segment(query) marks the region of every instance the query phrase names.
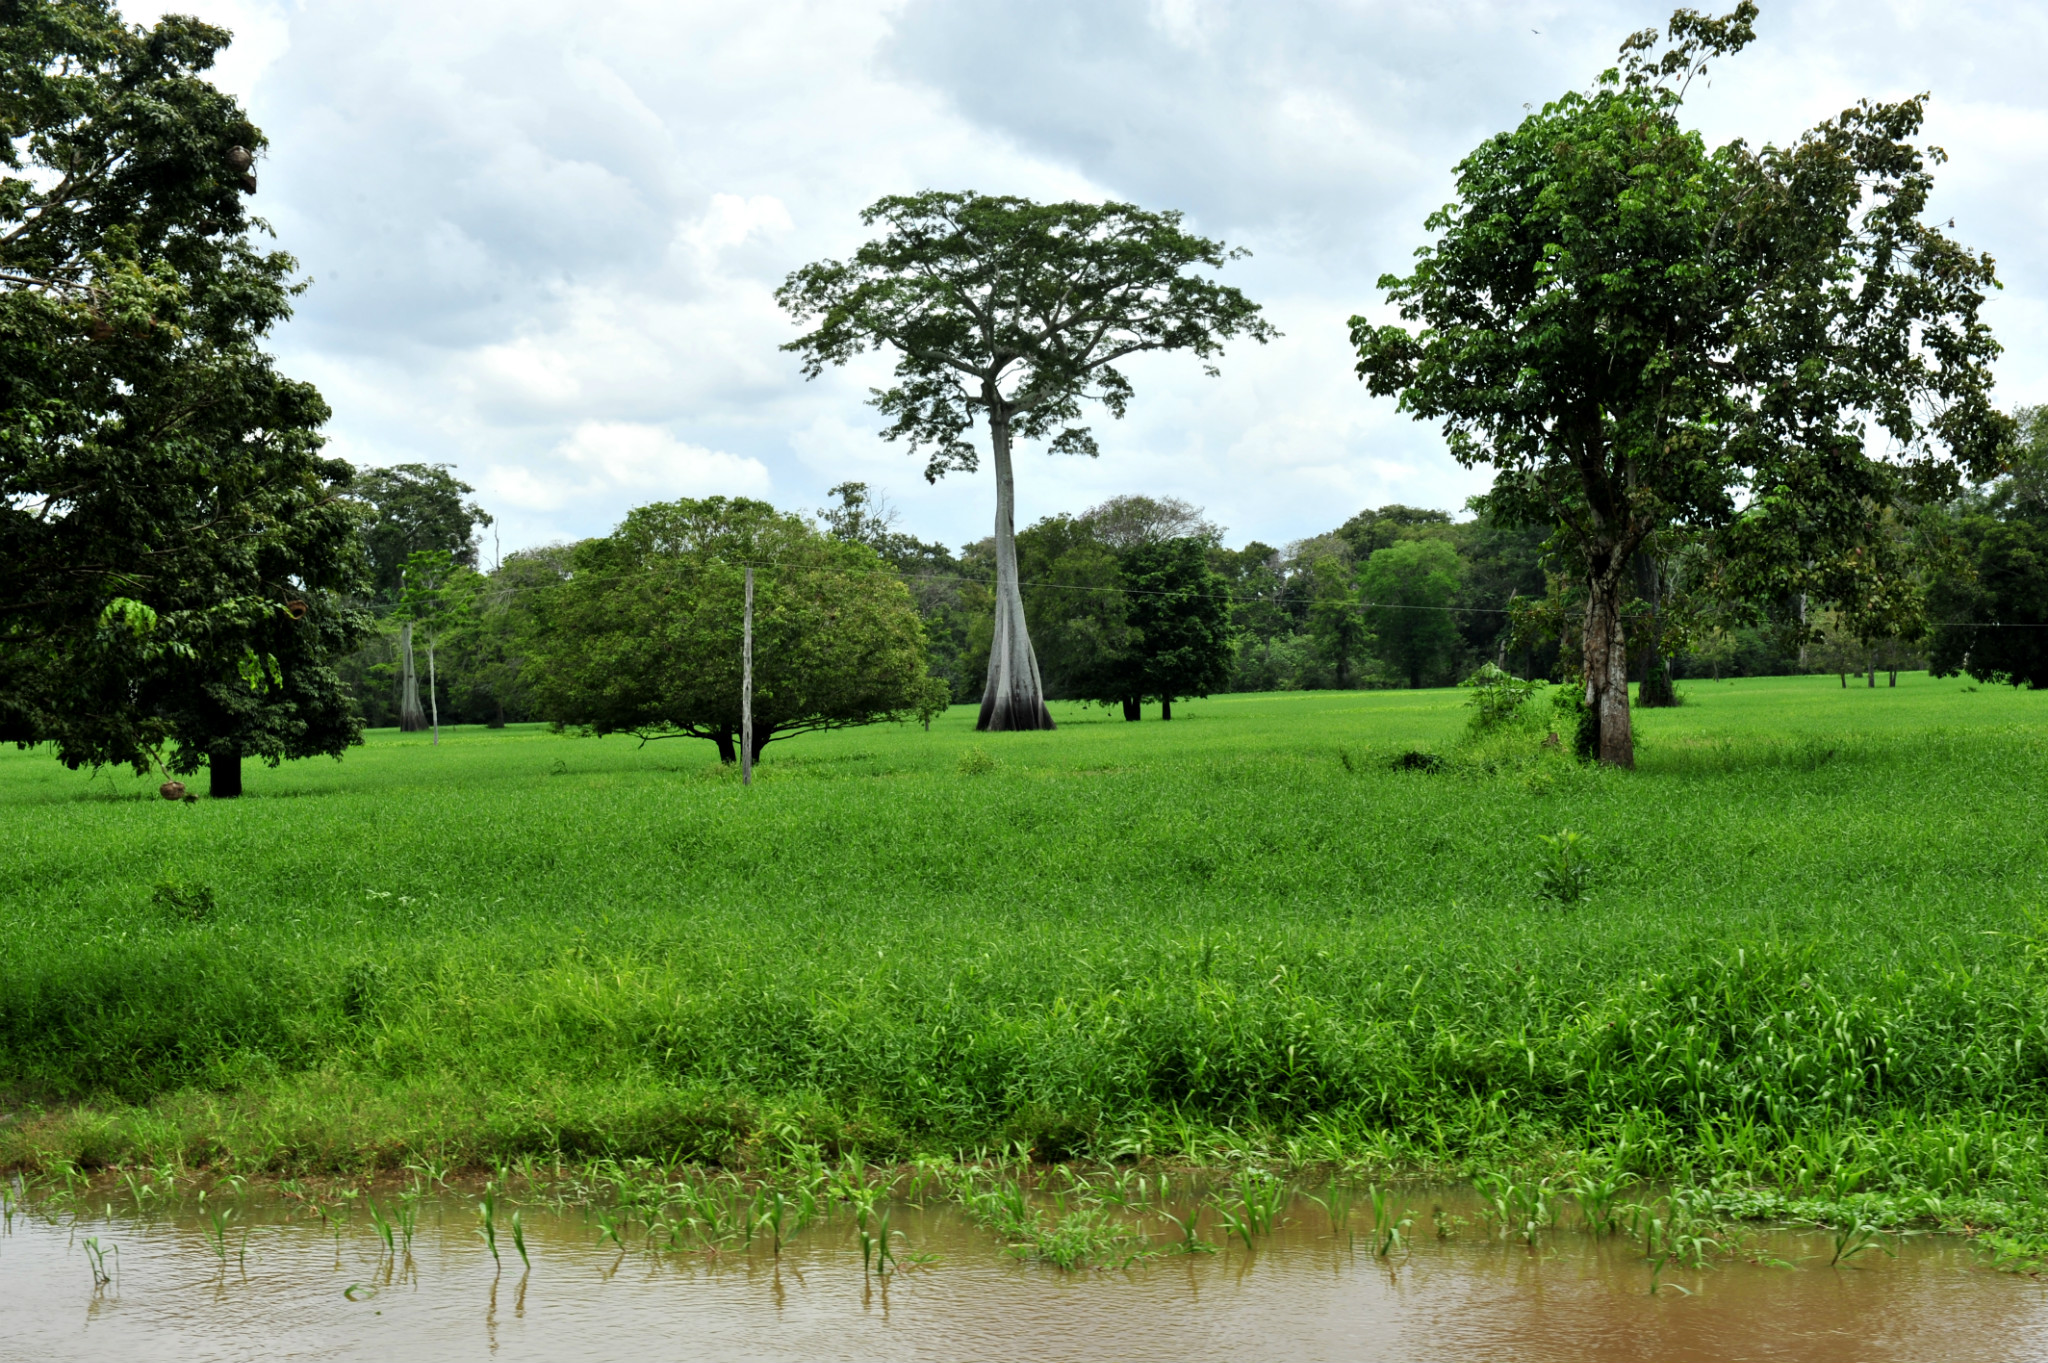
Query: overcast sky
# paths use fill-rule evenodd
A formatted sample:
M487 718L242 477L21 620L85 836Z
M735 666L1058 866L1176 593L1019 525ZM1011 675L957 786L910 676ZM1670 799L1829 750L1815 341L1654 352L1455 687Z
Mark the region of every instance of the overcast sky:
M1453 509L1486 482L1448 459L1439 436L1363 392L1345 338L1350 314L1384 311L1373 281L1407 263L1459 157L1533 105L1590 83L1628 32L1669 18L1659 3L1230 3L1207 0L749 0L556 0L194 0L182 5L238 35L218 72L272 139L255 204L313 282L276 344L287 372L316 382L334 407L331 450L359 464L450 463L497 516L503 550L608 531L631 505L684 495L749 494L808 511L849 478L886 490L912 533L957 545L988 534L994 501L987 471L927 486L910 454L881 440L866 398L881 365L803 382L771 291L794 266L857 246L860 209L883 194L950 187L1044 198L1113 198L1186 211L1194 228L1254 252L1225 274L1263 304L1285 338L1229 350L1215 379L1184 358L1154 357L1131 368L1138 395L1126 420L1096 419L1099 461L1027 453L1018 466L1020 520L1082 508L1120 491L1178 495L1204 506L1235 543L1301 538L1390 500ZM1935 205L1964 242L1996 255L2005 288L1988 313L2007 349L1999 370L2002 403L2048 401L2048 5L1765 2L1757 42L1689 100L1711 140L1785 141L1858 98L1933 93L1927 139L1948 150Z

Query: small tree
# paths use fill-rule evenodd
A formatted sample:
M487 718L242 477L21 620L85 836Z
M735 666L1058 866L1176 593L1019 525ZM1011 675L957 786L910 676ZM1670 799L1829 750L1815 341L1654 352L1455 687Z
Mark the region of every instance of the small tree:
M1373 631L1380 656L1394 672L1407 677L1411 688L1421 688L1425 678L1449 666L1460 637L1450 607L1460 584L1462 564L1454 548L1439 540L1403 540L1374 551L1360 575L1359 591L1367 627Z
M941 696L927 684L923 630L902 578L864 545L827 538L805 521L756 500L714 497L637 507L612 535L578 544L567 579L536 589L529 600L528 680L537 710L556 725L598 734L624 732L648 740L683 735L714 741L724 762L735 762L741 721L743 566L755 563L753 757L776 737L935 713Z
M1227 685L1235 641L1230 625L1230 594L1226 580L1208 566L1206 538L1183 537L1138 544L1123 552L1119 563L1131 631L1136 693L1158 697L1162 705L1162 720L1170 720L1174 698L1203 697Z
M1991 259L1961 248L1923 217L1940 151L1915 149L1924 101L1857 105L1784 148L1733 143L1714 150L1679 121L1687 82L1752 39L1756 6L1746 1L1721 19L1678 10L1661 58L1655 29L1634 35L1590 94L1568 94L1483 144L1458 166L1457 200L1426 220L1436 236L1410 274L1379 280L1413 330L1351 319L1362 378L1420 419L1441 420L1454 458L1494 469L1493 509L1513 519L1552 525L1585 582L1584 673L1590 737L1602 762L1633 765L1621 601L1637 548L1665 527L1694 527L1717 536L1748 602L1834 596L1817 581L1848 550L1876 539L1883 510L1901 498L1943 500L1963 473L1994 465L2010 423L1990 406L1990 362L1999 349L1978 314L1994 278Z
M776 295L786 311L817 327L784 348L802 355L807 378L874 347L896 351L896 386L876 392L874 403L893 423L883 433L927 454L926 478L977 469L979 453L966 437L978 419L987 423L996 482L994 631L978 728L988 730L1052 728L1019 590L1015 541L1014 440L1046 439L1053 453L1098 454L1095 438L1078 421L1088 399L1121 418L1134 391L1117 364L1142 351L1186 351L1210 361L1228 338L1244 334L1262 342L1276 334L1243 293L1195 273L1244 254L1183 230L1180 215L1115 203L1038 204L1016 197L929 192L882 199L863 212L863 224L886 223L885 235L861 246L850 260L817 262L791 273Z

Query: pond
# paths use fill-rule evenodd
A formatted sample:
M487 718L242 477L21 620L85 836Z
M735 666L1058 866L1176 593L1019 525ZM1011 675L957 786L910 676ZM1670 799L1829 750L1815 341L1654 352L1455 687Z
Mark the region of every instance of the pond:
M1727 1234L1700 1266L1647 1259L1641 1226L1601 1236L1549 1225L1527 1240L1503 1235L1472 1190L1405 1186L1334 1209L1293 1190L1265 1208L1271 1225L1240 1228L1185 1188L1115 1224L1138 1230L1075 1271L1023 1258L956 1200L878 1200L864 1226L844 1204L775 1233L768 1203L751 1203L754 1233L717 1244L657 1214L493 1194L486 1237L480 1187L291 1197L272 1192L150 1198L104 1189L12 1206L0 1244L0 1357L45 1359L1038 1359L1265 1357L1352 1359L1999 1360L2048 1357L2048 1291L2030 1277L1991 1271L1963 1240L1932 1235L1872 1238L1859 1249L1828 1233L1768 1227ZM1056 1226L1067 1199L1040 1191L1027 1204ZM1196 1208L1201 1252L1171 1251ZM883 1213L891 1260L876 1272Z

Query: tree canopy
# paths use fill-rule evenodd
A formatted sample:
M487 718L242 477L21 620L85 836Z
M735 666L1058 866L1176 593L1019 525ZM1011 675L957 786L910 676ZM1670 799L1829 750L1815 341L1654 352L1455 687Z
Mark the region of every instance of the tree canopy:
M1938 150L1915 147L1925 101L1862 102L1784 146L1711 148L1681 121L1686 83L1752 40L1756 7L1746 1L1720 19L1678 10L1664 34L1638 32L1590 92L1567 94L1487 141L1457 166L1457 200L1431 215L1414 271L1379 280L1407 326L1351 320L1361 378L1418 418L1440 421L1454 458L1495 470L1495 513L1552 526L1587 587L1582 663L1598 756L1622 766L1633 763L1620 599L1638 547L1671 527L1714 533L1745 601L1803 593L1840 601L1857 589L1847 559L1880 538L1883 512L1902 497L1937 501L1995 464L2010 425L1990 404L1990 363L1998 348L1979 314L1994 267L1926 219Z
M883 434L925 455L927 479L978 468L979 452L966 436L978 421L987 424L996 480L994 629L978 727L993 730L1053 728L1017 584L1013 440L1045 440L1051 452L1097 455L1097 441L1079 419L1090 400L1121 418L1135 392L1119 364L1135 353L1182 350L1212 362L1226 340L1242 335L1262 342L1276 334L1247 297L1203 274L1244 253L1185 231L1180 215L1118 203L1037 203L1016 197L930 191L882 199L863 212L863 224L886 229L847 260L814 262L791 274L776 295L786 311L815 328L784 347L800 355L808 378L875 347L896 352L895 385L876 393L874 403L891 422Z
M1965 672L1977 680L2048 689L2048 406L2019 411L2020 439L2007 475L1985 490L1959 499L1948 527L1960 550L1960 562L1934 579L1927 611L1935 618L1930 664L1937 677Z
M358 582L359 554L341 494L350 470L319 455L327 408L311 386L278 376L259 342L289 311L295 262L282 252L259 250L245 206L265 140L232 98L202 78L229 35L177 15L146 28L126 25L106 0L24 0L0 13L0 102L9 123L0 176L0 738L52 744L67 764L124 762L143 770L168 742L173 771L216 759L216 793L238 793L240 756L291 757L341 750L357 729L329 659L359 638L365 623L344 601Z
M1119 554L1119 569L1127 605L1127 624L1131 633L1129 679L1119 700L1155 698L1162 703L1162 719L1170 719L1172 703L1177 698L1204 697L1227 686L1233 649L1228 582L1207 563L1208 540L1189 535L1134 543Z
M641 740L685 735L714 741L724 761L736 760L741 717L743 573L756 564L753 726L756 757L770 740L805 732L913 717L930 704L922 627L901 577L864 545L824 536L805 520L750 499L711 497L637 507L611 535L577 544L568 577L537 589L525 607L531 619L525 679L539 713L556 724L598 734L625 732Z
M1420 688L1449 663L1460 637L1450 608L1460 584L1462 564L1456 551L1444 541L1409 539L1374 550L1360 572L1359 593L1366 626L1372 633L1376 652L1391 671L1406 680L1411 688Z
M447 553L454 564L475 569L478 561L477 528L492 524L492 517L470 498L475 489L455 477L446 465L405 464L356 469L349 492L364 516L362 536L372 589L380 603L395 604L402 592L405 565L413 554L425 551Z

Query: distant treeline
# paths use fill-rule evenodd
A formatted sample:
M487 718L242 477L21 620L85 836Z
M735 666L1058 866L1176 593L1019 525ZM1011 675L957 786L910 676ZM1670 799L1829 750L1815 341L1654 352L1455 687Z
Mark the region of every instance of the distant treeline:
M1504 524L1477 498L1461 520L1444 511L1393 505L1360 512L1327 532L1278 547L1254 541L1234 550L1199 509L1176 499L1124 495L1079 514L1048 516L1017 534L1026 615L1049 698L1114 701L1135 614L1155 596L1220 593L1223 642L1201 688L1180 693L1449 686L1489 661L1520 675L1564 681L1576 674L1578 603L1542 528ZM495 724L545 719L524 669L530 640L520 603L569 575L574 545L516 551L487 566L479 562L479 533L491 520L447 467L409 465L360 471L352 491L363 508L363 543L381 629L339 668L371 727L399 723L403 565L418 550L444 549L472 575L465 608L438 636L433 693L442 723ZM1715 562L1706 543L1677 543L1643 554L1631 629L1635 680L1659 670L1668 678L1874 671L1923 666L1942 636L1932 625L1862 639L1818 603L1789 601L1735 608L1714 598ZM978 701L991 646L994 567L992 539L952 549L899 531L895 511L863 484L844 483L815 518L826 535L866 545L900 573L925 623L931 675L944 681L956 703ZM2004 484L1932 513L1951 551L1972 532L1980 540L2023 500ZM1955 569L1929 574L1927 596L1953 609L1975 579ZM1190 579L1144 546L1198 544L1202 571ZM1132 579L1137 563L1152 564L1145 586Z

